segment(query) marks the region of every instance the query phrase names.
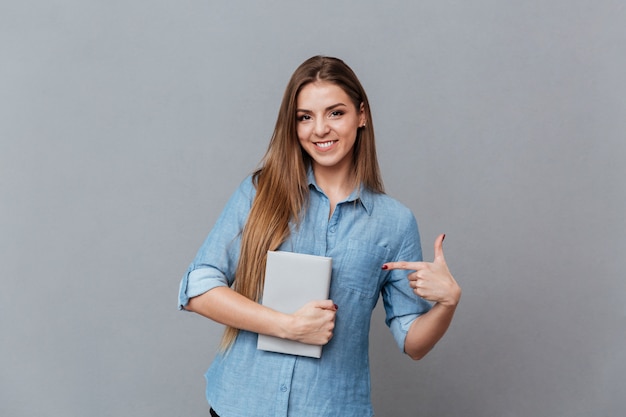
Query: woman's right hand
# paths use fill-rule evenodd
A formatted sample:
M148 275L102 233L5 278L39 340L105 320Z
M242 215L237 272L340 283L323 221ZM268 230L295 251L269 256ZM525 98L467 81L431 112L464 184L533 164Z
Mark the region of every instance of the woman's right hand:
M290 320L286 331L288 340L289 339L308 344L317 345L324 345L328 343L333 335L337 307L332 300L319 300L309 302L290 316Z

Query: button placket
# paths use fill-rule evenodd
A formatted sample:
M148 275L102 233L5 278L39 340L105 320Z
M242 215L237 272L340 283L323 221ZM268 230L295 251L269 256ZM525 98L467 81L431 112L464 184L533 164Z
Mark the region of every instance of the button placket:
M326 250L328 251L334 248L336 243L337 237L338 224L341 212L340 205L337 205L333 214L331 218L329 219L326 230Z

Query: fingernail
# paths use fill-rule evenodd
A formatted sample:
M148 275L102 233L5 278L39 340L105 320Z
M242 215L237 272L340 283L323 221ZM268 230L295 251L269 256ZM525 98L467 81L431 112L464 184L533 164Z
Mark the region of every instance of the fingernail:
M337 310L338 309L338 305L336 304L334 304L335 309Z
M382 268L383 270L387 270L388 268L388 266L387 265L383 265Z
M442 239L442 243L444 241L446 236L444 232Z

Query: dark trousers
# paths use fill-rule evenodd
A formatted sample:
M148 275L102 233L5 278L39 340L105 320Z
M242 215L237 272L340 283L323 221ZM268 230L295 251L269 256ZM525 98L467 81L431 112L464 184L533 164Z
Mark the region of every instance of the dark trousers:
M211 407L210 409L210 413L211 417L219 417L219 416Z

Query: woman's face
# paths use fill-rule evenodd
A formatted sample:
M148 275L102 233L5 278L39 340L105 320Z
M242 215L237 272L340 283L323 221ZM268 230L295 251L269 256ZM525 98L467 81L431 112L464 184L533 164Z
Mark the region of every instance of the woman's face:
M356 138L358 128L365 123L363 104L356 108L349 96L342 88L330 82L321 81L310 83L303 87L297 98L297 134L302 147L312 159L314 169L325 168L340 168L350 166L352 162L352 151Z

